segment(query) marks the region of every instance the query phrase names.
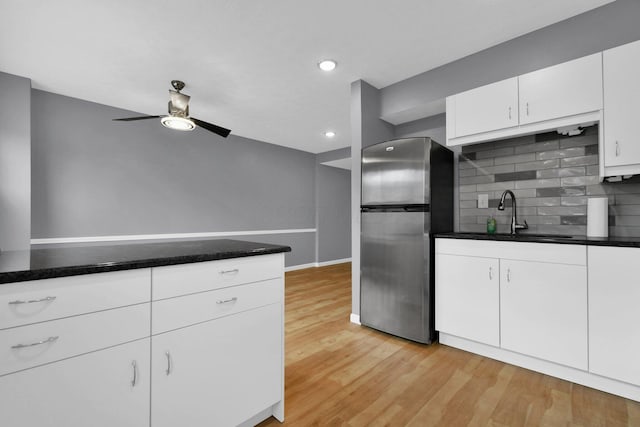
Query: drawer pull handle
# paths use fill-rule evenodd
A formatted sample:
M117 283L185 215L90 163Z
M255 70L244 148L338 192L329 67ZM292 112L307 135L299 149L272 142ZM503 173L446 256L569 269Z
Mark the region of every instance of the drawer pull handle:
M59 336L54 336L47 338L47 339L32 343L26 344L18 344L11 347L13 349L19 349L36 346L50 343L54 342L58 340Z
M219 271L219 274L222 275L231 274L235 274L239 273L239 269L235 268L237 269L227 270L223 270Z
M510 284L511 280L511 272L509 268L507 271L507 282L509 282Z
M132 362L132 367L133 375L131 383L131 386L134 387L137 385L137 380L138 372L137 363L134 359Z
M219 304L224 304L236 302L239 299L236 297L232 297L232 298L224 300L217 300L216 303Z
M165 355L167 359L167 364L166 375L169 376L172 372L173 368L172 359L169 351L167 351L166 350Z
M57 298L54 296L48 296L40 299L30 300L19 300L11 301L7 304L11 305L30 304L32 303L47 302L55 300Z
M492 267L489 267L489 279L492 280L493 278L493 274Z

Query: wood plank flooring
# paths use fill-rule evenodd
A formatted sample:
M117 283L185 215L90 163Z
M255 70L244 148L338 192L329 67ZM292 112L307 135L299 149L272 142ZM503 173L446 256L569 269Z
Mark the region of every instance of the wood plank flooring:
M286 300L285 425L294 426L621 426L640 426L640 403L442 345L423 346L348 322L351 309L351 265L347 264L293 271L286 274ZM261 427L283 425L273 418L260 423Z

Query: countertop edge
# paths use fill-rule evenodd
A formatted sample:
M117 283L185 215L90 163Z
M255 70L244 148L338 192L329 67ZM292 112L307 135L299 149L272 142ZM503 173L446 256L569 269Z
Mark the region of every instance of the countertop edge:
M503 234L469 233L458 232L450 232L446 233L437 233L432 236L436 238L460 239L471 240L480 240L495 241L518 242L541 243L566 244L578 245L597 246L628 247L636 247L640 248L640 238L612 237L605 238L581 236L573 236L569 238L548 236L543 237L527 235L526 234L514 236Z
M235 251L186 255L132 260L119 262L64 266L31 270L19 270L7 272L0 272L0 285L5 284L62 277L127 270L175 265L254 256L273 254L291 252L291 246L275 246L270 248L264 248L260 250Z

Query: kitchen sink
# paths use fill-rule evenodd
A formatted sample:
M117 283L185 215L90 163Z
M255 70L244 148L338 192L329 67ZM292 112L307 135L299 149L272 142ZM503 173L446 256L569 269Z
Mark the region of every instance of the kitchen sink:
M513 236L514 237L524 237L539 238L560 239L573 239L574 237L575 236L567 235L563 235L545 234L525 233L524 233Z

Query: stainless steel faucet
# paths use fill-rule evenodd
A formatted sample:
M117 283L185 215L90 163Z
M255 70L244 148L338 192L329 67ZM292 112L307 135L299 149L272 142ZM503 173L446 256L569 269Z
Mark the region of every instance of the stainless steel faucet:
M498 210L505 210L505 199L508 193L511 197L512 201L512 214L510 228L510 232L513 236L514 233L515 235L517 230L528 229L528 225L526 219L522 225L517 222L517 212L516 199L514 193L510 190L505 190L502 195L500 201L498 205Z

